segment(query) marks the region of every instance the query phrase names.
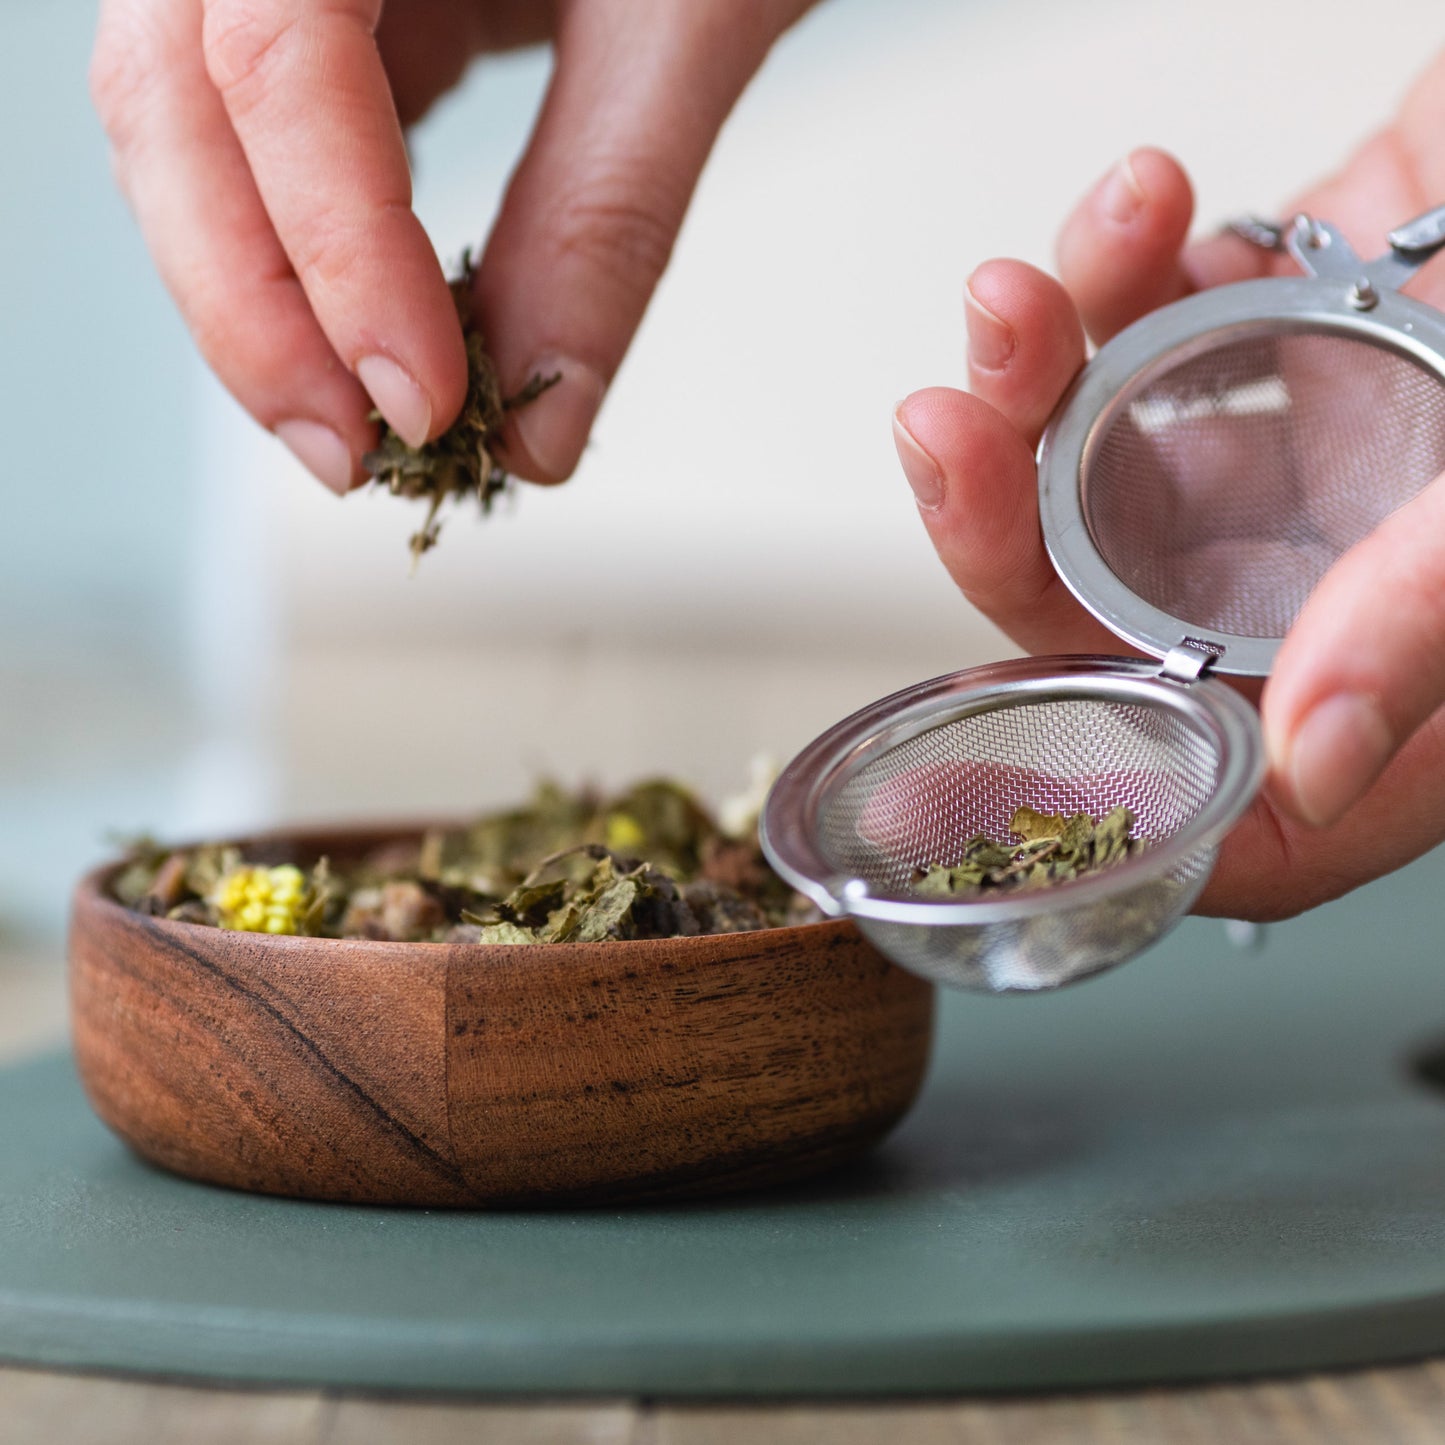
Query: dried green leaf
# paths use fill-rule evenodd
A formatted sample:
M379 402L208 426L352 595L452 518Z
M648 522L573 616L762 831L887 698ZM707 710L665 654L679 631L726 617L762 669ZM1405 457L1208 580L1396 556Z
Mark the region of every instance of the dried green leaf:
M1091 836L1097 836L1092 819L1085 812L1077 812L1069 818L1060 835L1060 850L1072 855L1076 855L1089 846Z
M533 931L508 922L503 921L479 926L476 942L483 944L529 944L537 941Z
M567 881L559 879L548 883L519 887L498 905L498 911L503 918L524 927L537 928L545 924L552 913L564 903Z
M1026 805L1017 808L1010 822L1010 831L1026 841L1061 837L1067 822L1061 814L1045 814Z
M951 899L960 894L966 895L978 891L984 884L988 874L984 869L966 864L952 869L942 865L931 865L914 886L913 891L918 896L926 898Z
M1120 806L1113 809L1099 821L1094 830L1094 851L1096 859L1102 862L1109 862L1124 856L1127 850L1134 821L1133 813L1126 807Z
M1012 851L1006 846L980 837L971 843L965 855L966 861L985 871L1008 867L1013 859Z
M583 910L575 903L569 902L556 909L550 916L544 925L536 931L536 939L540 942L571 942L577 939L583 916Z
M594 942L626 936L625 928L638 898L639 886L634 879L620 877L582 907L576 933L579 942Z

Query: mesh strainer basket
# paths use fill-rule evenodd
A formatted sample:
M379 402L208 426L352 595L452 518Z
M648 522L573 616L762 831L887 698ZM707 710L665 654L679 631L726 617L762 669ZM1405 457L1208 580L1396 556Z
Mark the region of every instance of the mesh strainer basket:
M1253 225L1298 261L1304 276L1251 281L1202 293L1146 317L1102 348L1065 397L1039 446L1040 511L1045 540L1059 574L1088 611L1155 661L1100 657L1037 658L996 664L925 682L865 708L808 745L779 777L763 812L762 841L774 868L831 915L851 915L873 943L902 966L942 982L996 992L1049 989L1104 970L1142 951L1184 915L1206 882L1222 839L1252 801L1264 774L1263 740L1253 707L1212 673L1262 677L1314 584L1339 555L1445 470L1445 316L1396 289L1445 243L1445 207L1394 231L1386 255L1364 264L1333 227L1300 216L1286 234ZM974 836L1006 837L1015 807L1100 816L1122 803L1148 847L1110 869L1045 888L939 901L914 896L912 882L929 863L956 864Z

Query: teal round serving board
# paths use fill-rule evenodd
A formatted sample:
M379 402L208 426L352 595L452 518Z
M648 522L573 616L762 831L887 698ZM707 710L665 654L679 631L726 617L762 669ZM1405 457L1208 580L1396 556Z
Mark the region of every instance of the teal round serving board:
M1258 950L1236 948L1219 922L1192 921L1128 968L1051 997L946 999L931 1078L912 1116L869 1160L806 1187L700 1205L598 1212L445 1213L309 1204L236 1194L174 1179L137 1161L88 1112L67 1060L56 1056L0 1073L0 1357L25 1363L235 1380L461 1392L737 1395L941 1392L1115 1384L1374 1362L1445 1351L1445 1095L1420 1077L1418 1062L1445 1045L1445 854L1268 934Z

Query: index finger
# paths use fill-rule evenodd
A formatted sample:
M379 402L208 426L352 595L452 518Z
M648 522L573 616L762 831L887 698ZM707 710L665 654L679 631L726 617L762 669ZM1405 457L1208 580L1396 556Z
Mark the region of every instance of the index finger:
M278 236L331 346L362 382L393 429L414 445L436 434L456 415L465 394L466 359L456 313L434 249L411 208L411 180L400 124L374 37L382 0L206 0L203 41L208 73L222 98Z

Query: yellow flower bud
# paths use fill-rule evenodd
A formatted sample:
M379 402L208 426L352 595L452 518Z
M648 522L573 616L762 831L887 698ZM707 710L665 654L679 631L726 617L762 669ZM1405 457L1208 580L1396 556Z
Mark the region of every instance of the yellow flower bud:
M242 865L223 876L211 896L218 913L220 926L227 929L289 935L298 933L311 902L305 875L295 865L282 865L272 868Z
M646 842L646 833L638 821L628 813L618 812L608 815L606 827L606 845L610 851L622 854L628 854L642 848Z

